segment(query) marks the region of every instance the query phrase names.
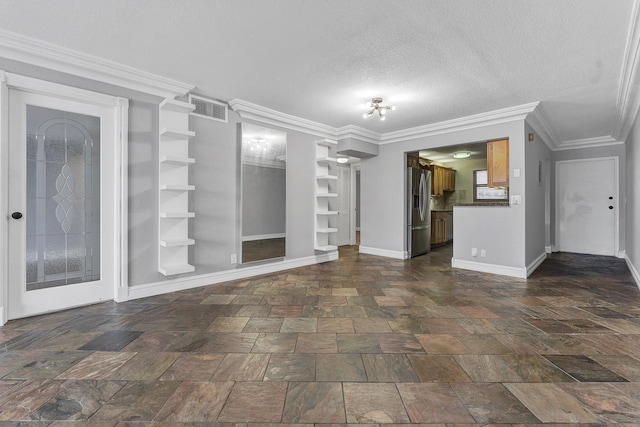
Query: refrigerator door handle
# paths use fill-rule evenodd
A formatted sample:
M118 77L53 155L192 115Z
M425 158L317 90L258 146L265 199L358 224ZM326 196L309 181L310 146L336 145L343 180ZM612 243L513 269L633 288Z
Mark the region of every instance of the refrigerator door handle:
M426 214L426 184L425 175L423 172L420 176L419 191L419 210L421 221L424 222Z

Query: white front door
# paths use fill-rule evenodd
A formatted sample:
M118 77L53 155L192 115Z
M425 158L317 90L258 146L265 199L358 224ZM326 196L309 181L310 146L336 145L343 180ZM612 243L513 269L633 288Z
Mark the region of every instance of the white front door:
M556 163L556 246L559 251L613 256L617 255L618 211L618 169L617 158L598 158L567 161L560 161Z
M12 319L113 299L117 279L114 268L117 250L114 246L114 238L119 232L114 225L119 209L112 196L117 193L114 167L116 146L116 109L87 103L13 89L8 90L9 119L8 168L8 286L7 317Z
M339 246L351 244L350 215L351 217L351 169L346 167L337 167L338 183L338 189L339 209L338 220L337 245Z

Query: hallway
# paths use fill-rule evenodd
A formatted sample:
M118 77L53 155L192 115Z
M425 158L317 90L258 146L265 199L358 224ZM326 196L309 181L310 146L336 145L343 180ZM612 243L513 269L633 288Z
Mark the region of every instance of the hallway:
M112 302L11 322L0 329L0 421L32 421L21 425L45 426L56 420L91 421L93 425L114 426L124 420L180 425L195 422L205 423L370 424L479 424L640 423L640 293L622 259L554 253L528 280L450 269L451 246L411 260L397 260L358 254L356 246L340 248L340 260L269 275L117 304Z

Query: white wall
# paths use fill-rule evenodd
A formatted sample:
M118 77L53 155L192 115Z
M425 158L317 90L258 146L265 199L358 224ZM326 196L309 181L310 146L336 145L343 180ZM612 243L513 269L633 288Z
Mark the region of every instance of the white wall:
M626 259L629 266L639 287L640 287L640 167L638 166L640 163L640 121L637 116L635 122L626 141L626 206L625 210L626 216Z
M524 169L524 121L514 121L509 123L497 124L390 144L381 145L378 157L361 160L361 249L365 252L383 254L402 258L406 250L405 167L405 152L503 138L510 138L510 168ZM454 258L459 260L519 268L525 268L525 222L524 205L509 207L487 207L455 208L454 213ZM513 179L511 183L511 194L524 194L524 179ZM471 257L471 247L482 247L487 249L487 257L483 259Z

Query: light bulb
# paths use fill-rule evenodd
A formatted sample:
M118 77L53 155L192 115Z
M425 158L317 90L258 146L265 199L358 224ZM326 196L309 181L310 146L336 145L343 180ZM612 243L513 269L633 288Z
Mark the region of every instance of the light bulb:
M380 114L384 116L386 113L386 109L381 109L379 110Z
M396 106L394 105L393 104L390 108L390 110L395 111L396 110Z
M380 117L380 120L383 121L386 119L386 115L385 117L384 115Z
M365 119L369 117L369 114L368 113L364 113L363 115L363 119L364 117Z

